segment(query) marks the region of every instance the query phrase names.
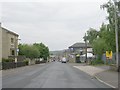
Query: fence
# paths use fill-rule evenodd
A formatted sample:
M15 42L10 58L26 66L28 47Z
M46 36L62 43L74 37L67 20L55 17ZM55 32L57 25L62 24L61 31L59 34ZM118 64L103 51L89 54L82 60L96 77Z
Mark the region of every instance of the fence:
M2 69L9 69L17 67L15 66L17 65L13 62L2 62Z
M16 65L16 67L19 67L26 66L26 63L24 62L17 62Z
M26 63L24 62L16 62L18 63L12 62L2 62L2 69L10 69L19 67L26 66Z
M104 62L105 64L107 62L112 64L116 64L116 53L115 54L114 52L111 60L107 60L106 57L106 56L107 55L103 54L102 59ZM120 52L119 54L119 59L120 61ZM120 63L120 62L119 62L119 63Z

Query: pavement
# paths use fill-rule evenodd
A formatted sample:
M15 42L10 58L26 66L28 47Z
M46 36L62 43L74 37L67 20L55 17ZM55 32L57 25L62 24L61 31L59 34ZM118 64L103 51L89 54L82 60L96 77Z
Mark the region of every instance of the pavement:
M85 65L81 64L76 64L78 65L72 66L92 76L93 77L94 77L101 82L113 88L118 88L118 75L119 75L117 71L114 71L110 70L110 67L105 65L101 66L93 66L87 65L83 64Z
M2 73L2 87L5 88L111 88L111 87L105 84L100 82L96 79L92 77L84 72L80 70L75 68L71 65L67 63L56 62L52 62L50 63L49 63L42 65L39 64L30 66L24 67L8 70L3 70Z

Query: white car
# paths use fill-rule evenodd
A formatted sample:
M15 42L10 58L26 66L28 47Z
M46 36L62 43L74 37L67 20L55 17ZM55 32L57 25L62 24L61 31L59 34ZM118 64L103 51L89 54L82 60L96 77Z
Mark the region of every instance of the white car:
M67 61L65 57L62 58L62 63L66 63Z

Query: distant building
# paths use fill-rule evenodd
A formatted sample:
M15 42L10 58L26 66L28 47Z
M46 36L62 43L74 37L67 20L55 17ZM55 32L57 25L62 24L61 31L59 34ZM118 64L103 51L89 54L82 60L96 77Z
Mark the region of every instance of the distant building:
M82 61L83 60L83 58L81 59L82 56L85 55L86 52L86 46L85 43L75 43L75 44L73 44L72 46L68 47L69 48L70 54L69 55L70 57L69 57L69 60L70 62L77 62L78 63L78 62L84 62ZM87 53L91 53L92 54L93 53L92 46L90 44L87 44ZM79 59L78 56L79 56ZM85 58L85 57L84 58ZM85 61L85 60L84 61Z
M74 53L78 53L82 52L84 55L86 47L85 43L77 43L73 44L73 45L69 47L69 50ZM87 52L92 53L93 52L92 47L90 44L87 44Z
M18 39L19 35L2 27L1 26L0 34L3 34L1 35L0 36L1 36L0 39L0 45L3 45L1 46L0 47L2 47L2 49L0 49L1 50L3 51L1 53L0 51L0 55L3 55L0 57L8 59L9 56L14 56L15 58L18 54L17 50L18 48Z

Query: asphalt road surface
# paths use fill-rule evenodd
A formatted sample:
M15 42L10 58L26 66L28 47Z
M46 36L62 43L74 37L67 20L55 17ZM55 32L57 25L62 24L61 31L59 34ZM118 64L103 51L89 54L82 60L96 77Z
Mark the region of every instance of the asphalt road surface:
M6 70L2 72L2 87L5 88L111 88L98 81L94 78L79 70L75 68L71 65L67 63L56 62L52 62L50 63L44 64L40 64L29 66L18 68L16 69Z

